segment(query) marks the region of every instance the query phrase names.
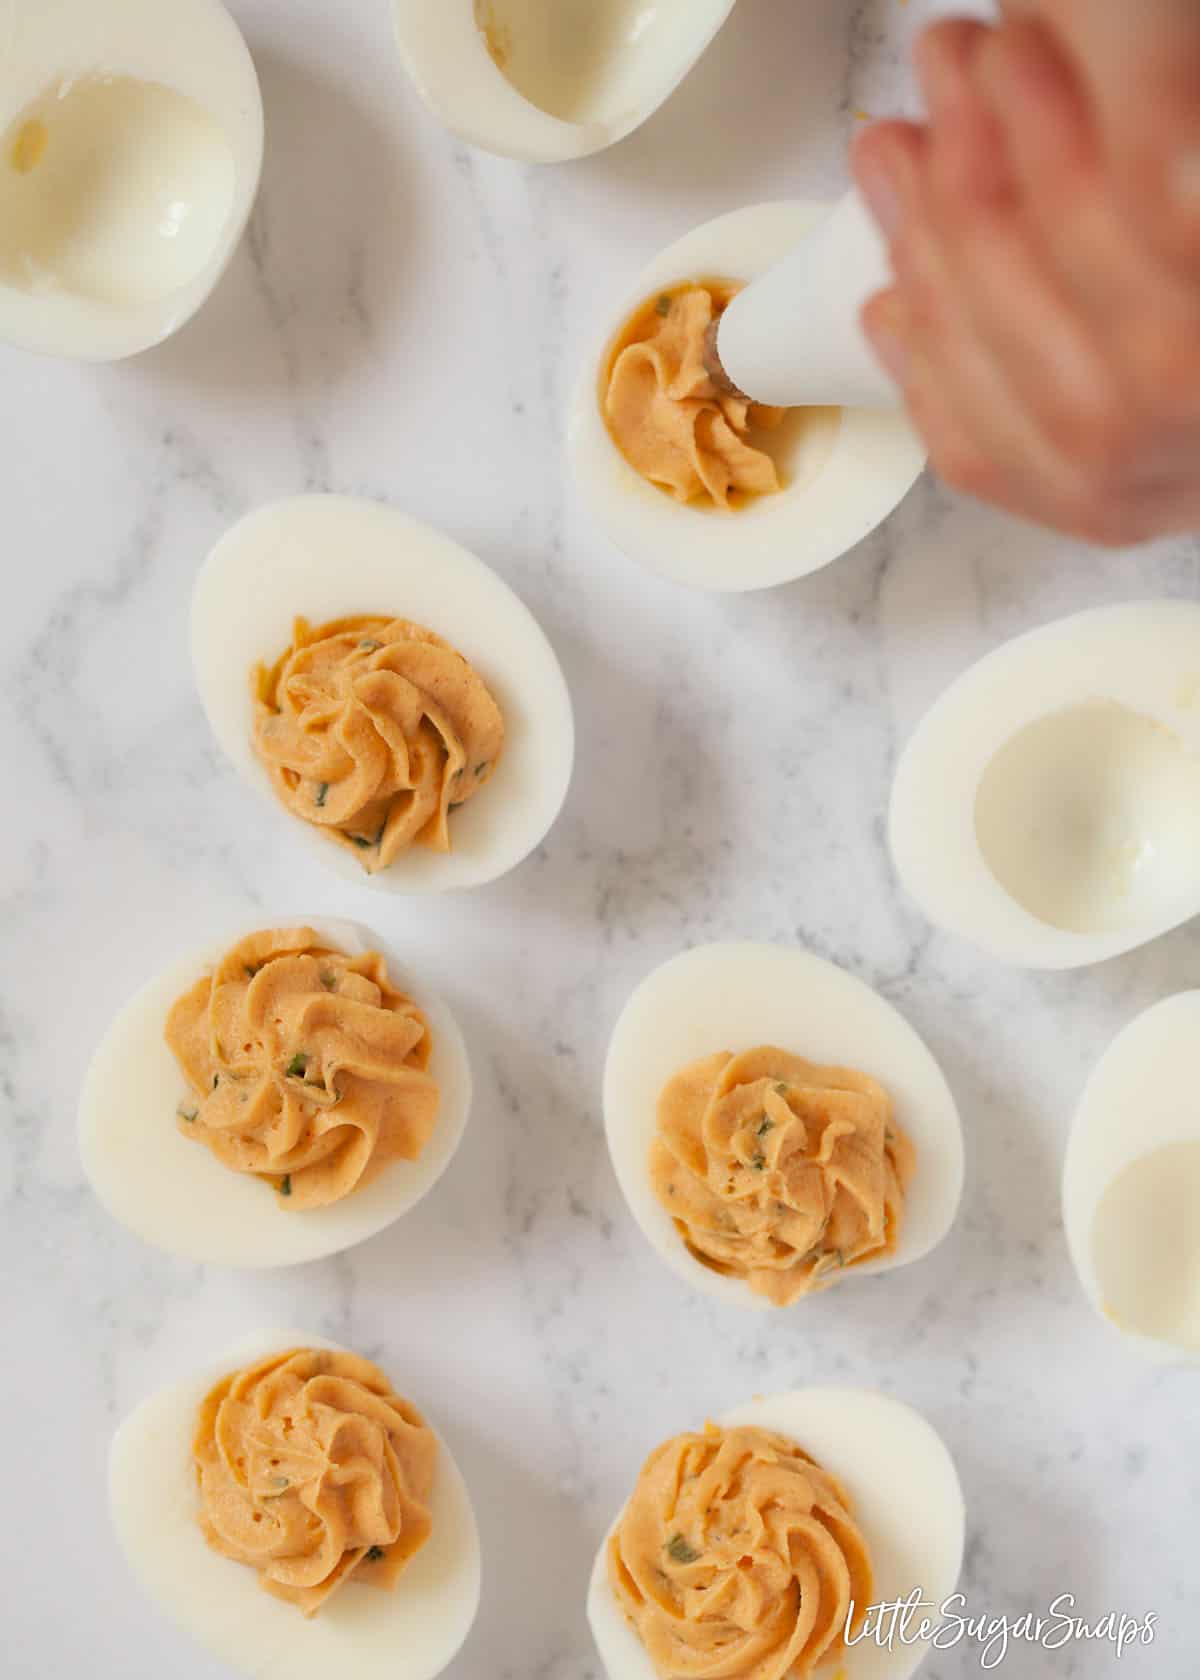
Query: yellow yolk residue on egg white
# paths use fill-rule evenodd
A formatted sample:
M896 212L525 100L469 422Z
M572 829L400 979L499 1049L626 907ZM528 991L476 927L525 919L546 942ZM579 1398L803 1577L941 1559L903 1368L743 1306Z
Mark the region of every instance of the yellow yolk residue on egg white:
M329 1205L369 1182L390 1160L417 1160L433 1132L439 1108L439 1087L427 1070L432 1047L427 1021L415 1004L389 984L385 960L377 951L350 958L324 944L311 928L256 933L239 942L176 1002L166 1022L166 1040L192 1091L177 1109L180 1133L205 1144L223 1164L240 1173L257 1174L275 1186L280 1207L301 1210Z
M691 1254L704 1266L739 1279L780 1307L834 1283L853 1265L894 1252L901 1229L906 1189L915 1168L915 1148L893 1119L891 1100L875 1080L853 1070L822 1067L774 1047L761 1047L736 1056L724 1051L686 1067L667 1084L658 1101L658 1130L651 1147L650 1171L654 1190Z
M719 392L705 368L706 334L740 288L727 283L689 284L650 299L637 310L619 334L602 372L601 404L610 435L628 462L645 478L667 490L681 503L703 500L724 509L736 508L748 497L775 493L782 488L776 463L763 444L763 435L779 427L787 411L753 404L744 398Z
M428 1541L432 1528L430 1509L437 1454L436 1440L415 1407L394 1393L385 1375L364 1359L345 1352L297 1349L270 1356L223 1379L204 1400L196 1426L193 1453L200 1498L199 1523L209 1546L229 1559L259 1570L262 1588L312 1616L347 1582L392 1589L408 1562Z
M369 874L385 868L413 843L444 852L451 848L450 813L475 795L494 772L504 746L504 722L494 698L466 658L431 631L403 619L353 616L313 628L301 617L294 622L292 645L272 668L258 667L253 674L255 713L253 744L281 801L292 813L356 854Z
M845 1493L835 1479L787 1437L756 1427L721 1428L710 1423L703 1432L676 1436L651 1453L608 1545L608 1577L613 1594L663 1680L718 1673L726 1680L804 1680L842 1649L852 1602L855 1622L871 1602L873 1585L870 1555Z

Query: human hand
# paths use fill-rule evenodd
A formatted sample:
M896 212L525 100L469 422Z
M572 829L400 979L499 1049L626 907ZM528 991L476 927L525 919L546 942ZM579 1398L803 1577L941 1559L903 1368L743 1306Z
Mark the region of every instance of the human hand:
M1200 181L1200 9L1189 0L1155 0L1133 9L1125 0L1010 0L1000 28L962 21L937 25L920 41L917 65L929 108L928 124L880 123L859 137L855 172L890 244L896 284L867 304L863 323L881 358L897 378L936 468L951 484L1024 516L1096 542L1118 545L1200 525Z

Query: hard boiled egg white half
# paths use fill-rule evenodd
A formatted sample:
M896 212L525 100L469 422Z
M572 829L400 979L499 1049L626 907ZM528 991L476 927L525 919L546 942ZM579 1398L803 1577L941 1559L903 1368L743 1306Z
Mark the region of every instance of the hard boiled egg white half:
M466 1484L444 1441L438 1436L430 1538L405 1567L393 1592L346 1586L313 1618L306 1620L295 1606L272 1597L260 1587L257 1571L210 1550L197 1523L198 1497L191 1447L199 1407L217 1382L235 1370L296 1346L346 1352L327 1340L298 1333L272 1332L247 1339L199 1374L148 1397L120 1424L108 1458L110 1510L117 1536L134 1575L157 1607L237 1675L253 1680L284 1673L298 1680L433 1680L452 1661L472 1626L479 1604L481 1567L477 1524ZM405 1394L403 1371L387 1371L398 1393Z
M82 1162L92 1188L113 1217L150 1245L195 1261L241 1268L278 1268L338 1253L375 1235L423 1199L441 1177L461 1142L471 1105L471 1073L464 1041L450 1010L380 942L352 923L286 917L237 929L210 948L181 959L148 983L116 1016L91 1060L80 1094L79 1133ZM363 1187L326 1207L289 1211L281 1208L269 1182L225 1167L204 1145L181 1134L175 1115L190 1094L186 1080L163 1035L170 1008L238 940L258 928L310 925L329 946L351 955L378 949L386 958L390 981L414 1000L427 1017L433 1046L429 1069L440 1090L435 1130L416 1161L393 1160Z
M562 161L594 153L625 137L653 114L689 72L732 12L733 0L536 0L392 0L396 36L404 66L429 109L453 134L488 151L530 162Z
M1146 1354L1165 1361L1200 1361L1200 1110L1196 1096L1200 1063L1200 990L1168 998L1142 1013L1119 1033L1092 1073L1075 1116L1064 1166L1062 1215L1072 1258L1090 1302Z
M1006 643L966 672L943 694L919 725L899 763L890 804L890 841L899 877L932 922L1005 961L1029 968L1068 969L1134 949L1200 912L1200 604L1165 600L1102 607L1058 620Z
M248 783L263 793L288 829L313 846L330 867L357 883L414 894L483 884L514 868L541 842L557 817L569 785L574 755L573 715L566 683L554 652L532 614L495 572L444 535L378 503L321 494L268 505L244 518L219 542L198 574L192 601L192 656L202 702L217 740ZM301 615L314 626L360 614L407 618L447 640L478 672L500 707L506 728L503 755L485 789L451 815L449 853L412 845L387 869L369 876L351 853L284 810L253 747L252 669L260 662L270 667L291 644L293 620Z
M0 338L30 350L91 361L123 358L164 340L195 312L213 289L242 234L257 191L263 153L263 116L257 76L241 34L220 0L216 0L10 0L0 11Z
M737 1278L721 1275L698 1261L685 1246L654 1191L648 1169L660 1094L674 1075L693 1062L723 1050L736 1054L767 1043L819 1063L857 1069L876 1079L890 1096L896 1120L916 1146L916 1168L907 1192L901 1237L894 1253L854 1266L855 1275L883 1272L919 1260L941 1242L954 1221L962 1193L964 1166L961 1127L954 1099L929 1049L895 1009L863 982L830 963L799 949L756 943L717 943L689 950L652 972L633 992L612 1033L604 1075L604 1115L609 1150L616 1176L637 1224L669 1267L697 1290L730 1304L761 1311L797 1310L776 1308Z
M875 1603L883 1604L906 1598L919 1587L926 1607L923 1613L936 1627L940 1606L954 1591L962 1565L965 1525L963 1494L951 1456L931 1425L908 1406L881 1394L862 1390L811 1388L755 1399L716 1420L724 1427L756 1427L788 1437L843 1485L871 1555ZM596 1556L588 1596L589 1622L609 1680L659 1680L643 1644L625 1618L608 1582L608 1540L622 1518L620 1513ZM886 1621L883 1643L868 1637L839 1653L830 1667L831 1680L907 1680L928 1655L929 1641L886 1643Z
M712 592L744 592L781 584L819 570L856 545L894 510L922 471L925 452L907 420L897 413L855 409L796 409L769 442L785 486L780 492L757 497L731 512L696 503L683 504L641 476L620 452L607 427L601 405L601 381L613 344L633 312L651 298L686 282L748 283L772 267L827 218L829 206L810 202L777 202L752 206L712 220L671 246L650 264L604 324L602 336L588 357L574 393L569 424L570 458L579 493L590 515L622 552L671 580Z

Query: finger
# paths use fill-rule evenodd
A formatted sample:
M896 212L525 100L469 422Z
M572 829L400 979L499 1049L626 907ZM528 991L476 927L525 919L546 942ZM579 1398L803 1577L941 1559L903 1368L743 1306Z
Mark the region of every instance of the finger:
M916 212L918 175L928 146L928 130L922 125L896 120L876 122L858 134L852 150L852 169L856 182L888 245L898 237L904 222Z
M1122 248L1129 240L1114 237L1112 199L1103 175L1093 121L1081 88L1050 38L1038 25L1016 25L994 36L977 57L975 86L997 119L1006 123L1008 150L1023 202L1063 283L1075 297L1107 316L1124 304L1129 281L1114 268L1123 266Z
M862 324L882 363L903 388L912 416L925 437L935 469L952 484L981 498L1023 508L1031 518L1048 505L1057 505L1070 491L1071 471L1013 385L992 347L978 334L947 266L945 249L929 219L917 213L895 245L897 285L868 303Z
M954 129L935 121L929 148L929 218L940 244L943 281L967 324L963 336L975 339L1001 371L1009 400L1032 417L1036 430L1080 467L1116 460L1127 424L1127 402L1112 372L1106 340L1076 303L1045 254L1021 202L1011 195L977 192L973 177L958 171L949 155L958 149L960 134L974 121L973 112L988 111L986 122L995 121L979 91L976 66L993 45L991 31L982 31L963 53L942 57L936 66L940 108L960 113ZM897 270L903 275L903 252Z
M1006 362L1002 345L978 326L974 301L955 260L955 228L940 228L928 170L917 166L913 181L901 180L895 191L907 210L891 247L897 286L869 304L862 321L879 357L904 390L910 411L926 439L935 469L957 488L1036 518L1087 502L1088 470L1064 444L1071 433L1048 424L1045 406L1034 405ZM1033 362L1027 374L1031 388L1046 384L1046 368ZM902 147L889 160L911 162Z
M963 412L951 392L919 358L910 358L905 397L910 418L927 446L931 469L953 489L1021 519L1098 545L1120 547L1146 540L1164 530L1165 509L1155 510L1150 500L1122 502L1081 497L1050 472L1039 471L1037 455L1027 455L1020 471L1000 463L993 439L978 439L964 422Z
M1009 126L1009 147L1027 211L1039 233L1042 248L1077 316L1090 320L1093 335L1107 343L1112 363L1127 368L1132 400L1190 403L1200 385L1200 296L1192 274L1182 277L1131 231L1123 206L1106 176L1083 96L1043 31L1023 28L992 37L979 53L976 82L993 110L1021 113Z
M1082 86L1093 111L1105 166L1116 182L1125 217L1167 260L1191 270L1200 258L1200 11L1194 0L1018 0L1005 0L1005 11L1015 18L1033 15L1055 39Z
M945 143L938 148L934 183L949 196L987 201L1010 195L1014 185L1003 125L973 87L973 69L993 30L980 23L959 19L933 25L918 39L914 58L934 133Z

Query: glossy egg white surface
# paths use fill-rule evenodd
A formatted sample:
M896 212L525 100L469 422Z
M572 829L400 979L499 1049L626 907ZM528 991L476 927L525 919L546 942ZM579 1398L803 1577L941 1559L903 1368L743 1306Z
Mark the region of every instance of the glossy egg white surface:
M257 77L243 38L220 0L216 0L11 0L0 12L0 338L27 349L90 362L130 356L167 338L199 308L216 284L241 236L257 193L263 154L263 114Z
M378 503L321 494L270 504L245 517L218 543L199 573L192 598L192 657L201 699L216 739L245 779L272 804L284 829L315 848L331 869L360 885L413 893L477 886L507 873L536 848L553 824L566 796L574 760L574 725L570 699L558 659L533 615L494 571L446 536ZM499 766L483 791L451 815L449 853L412 845L387 869L369 876L352 854L283 808L253 747L252 669L260 662L270 665L291 645L293 619L302 615L313 625L365 613L407 618L440 635L468 659L493 694L504 717L505 743Z
M875 1603L905 1599L920 1587L931 1623L937 1625L939 1607L954 1591L963 1562L965 1514L961 1485L950 1454L932 1426L909 1406L882 1394L858 1389L810 1388L753 1400L715 1420L725 1427L757 1427L789 1437L842 1484L871 1554ZM621 1518L619 1513L597 1554L589 1587L587 1616L609 1680L659 1680L636 1631L626 1620L608 1582L607 1545ZM867 1637L829 1660L829 1680L906 1680L928 1656L929 1642L881 1644ZM680 1428L699 1427L702 1420L693 1420Z
M615 309L588 355L573 396L569 425L569 451L577 489L590 515L624 554L673 581L712 592L743 592L775 586L809 574L836 560L874 530L899 504L924 468L924 450L907 420L898 414L855 409L795 410L770 445L786 487L729 512L697 503L683 504L642 477L622 455L607 428L600 404L600 380L611 346L632 314L650 297L686 281L750 282L783 258L828 215L828 205L808 202L775 202L748 207L708 222L667 249L647 267Z
M1002 960L1030 968L1063 969L1104 960L1164 933L1200 912L1200 604L1166 600L1103 607L1061 619L1008 642L959 677L926 714L900 759L890 803L890 843L901 882L932 921Z
M1148 1355L1161 1360L1200 1360L1200 1107L1196 1096L1200 1063L1200 990L1169 997L1145 1011L1120 1032L1093 1071L1075 1115L1063 1171L1063 1220L1072 1259L1091 1304Z
M613 1167L632 1214L654 1248L673 1271L699 1291L727 1303L765 1312L803 1310L804 1296L790 1308L777 1308L739 1279L719 1274L692 1257L654 1192L648 1168L660 1093L672 1077L692 1062L723 1050L737 1053L769 1043L820 1064L851 1067L874 1077L891 1097L895 1119L914 1142L917 1158L898 1246L893 1254L854 1265L834 1289L852 1288L854 1278L886 1271L922 1258L941 1242L954 1222L962 1192L964 1167L961 1125L952 1094L929 1049L895 1009L862 981L824 960L798 949L766 944L730 942L701 946L675 957L650 974L633 992L614 1029L606 1060L603 1098L606 1134Z
M594 153L625 137L651 116L686 76L730 15L735 0L439 0L392 0L395 33L403 64L428 108L454 135L485 150L529 162L564 161Z
M467 1486L442 1438L438 1437L430 1538L408 1563L392 1592L346 1585L316 1617L306 1620L295 1606L274 1598L260 1587L258 1572L210 1550L200 1530L192 1442L198 1408L216 1383L229 1374L273 1353L301 1347L348 1351L329 1341L299 1332L270 1332L246 1339L198 1374L146 1398L118 1427L109 1454L109 1499L113 1526L132 1572L157 1608L228 1667L229 1673L255 1680L285 1674L299 1680L435 1680L463 1644L478 1610L481 1572L478 1530ZM425 1410L420 1400L405 1391L403 1370L387 1370L395 1391Z
M256 921L229 934L208 949L185 957L146 984L117 1014L93 1056L82 1084L79 1109L79 1138L82 1163L93 1190L114 1218L149 1245L196 1262L250 1269L288 1266L336 1254L373 1236L409 1210L434 1187L462 1141L471 1105L472 1081L465 1043L451 1012L379 941L352 923L285 917ZM414 999L428 1019L433 1044L429 1071L439 1084L440 1100L434 1131L416 1161L393 1160L368 1184L328 1207L284 1211L268 1182L224 1166L206 1146L181 1134L175 1112L190 1089L163 1035L172 1004L242 936L272 927L310 926L333 947L349 954L378 949L386 957L390 980Z

